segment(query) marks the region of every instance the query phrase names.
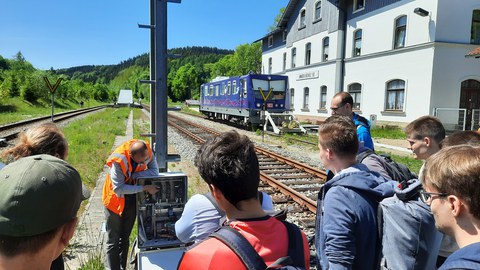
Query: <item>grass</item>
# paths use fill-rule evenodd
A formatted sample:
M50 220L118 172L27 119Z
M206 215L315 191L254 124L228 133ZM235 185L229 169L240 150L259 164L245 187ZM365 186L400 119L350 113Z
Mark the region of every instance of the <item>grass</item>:
M420 169L424 161L404 156L395 155L390 153L379 151L375 151L379 154L389 154L392 159L397 162L406 165L411 171L416 173L418 175Z
M181 111L184 113L190 114L193 115L203 115L202 113L197 110L193 109L194 108L198 109L200 107L198 106L193 106L193 105L189 107L190 106L182 105L182 107Z
M2 102L0 104L0 125L3 125L19 121L38 117L43 116L51 115L52 108L51 107L51 101L41 100L40 99L34 103L29 102L19 98L2 98ZM67 100L55 99L54 113L57 113L76 109L80 109L79 103L74 100ZM94 101L89 101L84 104L85 107L91 107L101 105L101 103Z
M98 176L102 170L106 160L110 154L115 137L119 135L124 136L126 127L126 121L130 112L130 108L108 108L103 111L98 113L92 114L80 120L71 123L63 129L66 137L69 143L69 154L67 160L70 163L81 173L82 180L87 186L91 188L95 186Z
M371 130L371 134L372 138L376 138L395 139L405 139L406 137L405 133L404 133L403 129L400 128L396 126L391 126L388 125L384 126L379 126L372 129Z

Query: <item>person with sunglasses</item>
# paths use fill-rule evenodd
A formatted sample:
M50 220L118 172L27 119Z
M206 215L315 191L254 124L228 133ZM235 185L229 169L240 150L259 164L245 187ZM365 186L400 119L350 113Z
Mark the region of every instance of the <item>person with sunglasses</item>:
M425 173L422 182L424 189L421 193L421 199L431 208L437 229L455 240L460 249L451 254L438 270L455 269L480 269L480 154L480 147L468 145L460 145L443 148L426 160L425 167Z
M368 148L374 151L374 144L370 132L370 122L365 118L359 115L353 111L353 99L351 95L347 92L340 92L335 94L331 102L331 107L332 115L341 115L349 117L352 119L356 127L357 135L359 142L363 143L363 146Z

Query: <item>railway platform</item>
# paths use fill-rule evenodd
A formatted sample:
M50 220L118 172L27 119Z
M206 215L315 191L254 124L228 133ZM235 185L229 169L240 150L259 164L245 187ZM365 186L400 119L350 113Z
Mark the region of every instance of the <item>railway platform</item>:
M109 168L105 165L103 170L98 179L95 187L92 192L87 204L79 220L75 234L64 254L65 268L71 270L75 270L79 268L88 261L93 258L100 256L102 264L104 262L105 254L105 246L107 237L105 227L105 219L104 208L101 197L102 195L102 190L106 175ZM112 151L125 142L133 138L133 111L131 111L127 121L125 136L117 136L112 147Z

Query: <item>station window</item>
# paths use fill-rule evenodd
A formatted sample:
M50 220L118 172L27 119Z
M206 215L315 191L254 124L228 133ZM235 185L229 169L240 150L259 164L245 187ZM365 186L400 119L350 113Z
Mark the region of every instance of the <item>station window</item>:
M474 10L472 16L471 36L471 44L480 44L480 10Z
M353 100L353 105L352 109L355 110L360 110L361 108L361 95L362 87L360 83L353 83L348 86L348 91L351 96L352 96Z
M323 40L323 48L322 61L328 61L329 55L329 37L325 37Z
M271 56L268 60L268 74L271 74L272 72L272 60Z
M232 83L233 92L234 94L238 94L239 90L237 87L237 82L235 79Z
M300 13L299 29L300 28L302 28L306 27L306 11L304 8Z
M291 67L294 68L296 67L296 48L294 48L296 47L292 48L291 53L292 53L291 58Z
M286 69L287 57L287 53L285 53L287 52L283 53L283 61L282 70L285 71Z
M355 31L353 37L354 35L353 50L353 57L362 55L361 54L361 50L362 36L362 29L359 29Z
M406 17L405 15L400 17L395 20L395 30L394 45L394 49L401 48L405 46L406 29L407 15Z
M315 4L315 8L314 19L316 21L320 19L321 19L321 1L317 1Z
M310 65L311 61L311 43L307 43L305 49L305 65Z
M405 81L403 80L393 80L387 83L386 96L386 110L393 111L403 111L404 106L405 86Z
M353 3L353 11L355 11L359 10L364 9L365 5L365 0L354 0Z
M273 45L273 36L269 36L268 39L268 47L272 47Z
M295 91L294 88L291 88L290 91L290 108L293 109L294 107L294 95Z
M308 109L309 105L309 89L310 88L306 87L304 89L303 105L303 109Z
M327 90L327 86L321 86L320 90L320 94L319 109L321 110L325 110L326 108Z

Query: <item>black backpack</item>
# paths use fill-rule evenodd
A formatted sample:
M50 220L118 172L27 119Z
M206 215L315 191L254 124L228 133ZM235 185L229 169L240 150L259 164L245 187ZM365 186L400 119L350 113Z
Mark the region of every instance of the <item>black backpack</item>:
M288 256L280 258L268 267L246 238L236 230L228 226L223 226L209 236L216 238L228 246L242 261L247 269L252 270L279 269L287 270L288 269L292 270L296 269L305 270L303 240L300 229L295 225L291 223L283 221L283 222L287 229L289 242L288 249Z
M416 179L417 175L411 171L406 165L397 162L391 159L390 155L386 154L377 154L370 149L368 149L358 154L357 155L357 162L361 163L366 157L373 155L382 163L382 165L392 180L396 180L397 182L402 183L407 181L411 179Z

